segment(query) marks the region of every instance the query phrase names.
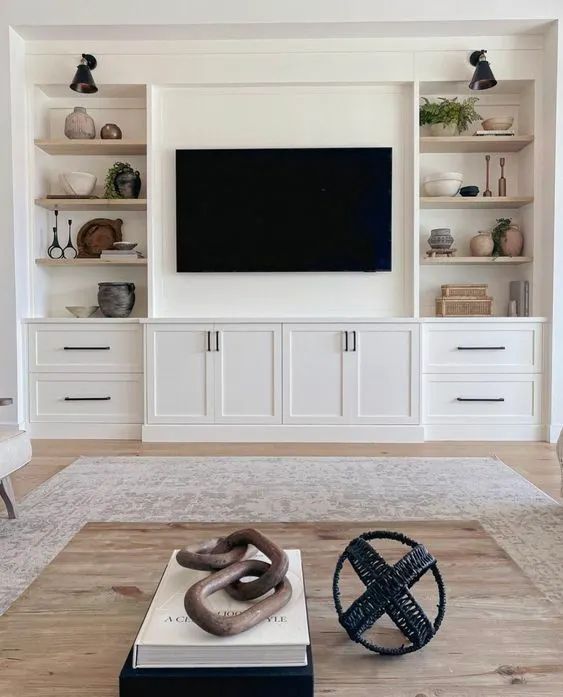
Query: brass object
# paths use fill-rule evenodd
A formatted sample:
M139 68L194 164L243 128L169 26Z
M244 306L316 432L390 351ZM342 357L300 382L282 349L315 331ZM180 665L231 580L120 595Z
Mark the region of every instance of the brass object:
M231 584L239 582L245 576L258 576L262 578L271 570L271 566L265 562L255 559L237 562L213 574L191 586L186 593L184 600L184 604L186 612L193 622L205 631L218 636L232 636L247 630L265 620L284 606L291 599L292 591L290 583L286 578L279 582L274 589L274 593L259 601L238 615L228 617L220 615L208 609L204 603L205 598L222 589L227 589Z
M498 182L498 193L499 197L505 197L507 194L507 182L504 173L505 161L505 157L501 157L500 160L501 175Z

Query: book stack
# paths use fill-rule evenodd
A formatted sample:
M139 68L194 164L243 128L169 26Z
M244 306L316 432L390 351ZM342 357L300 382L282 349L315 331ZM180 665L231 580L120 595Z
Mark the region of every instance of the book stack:
M179 697L191 693L207 697L223 697L226 693L256 697L264 695L306 697L313 697L313 672L300 550L286 550L289 561L288 579L291 583L293 592L290 602L275 615L245 632L234 636L218 637L207 633L192 622L184 609L184 595L190 586L209 575L209 572L187 569L176 562L176 549L171 557L120 676L120 697L146 697L150 696ZM206 598L207 606L220 614L239 614L252 605L254 601L242 602L232 599L223 589ZM266 559L263 554L257 553L256 558Z
M133 249L129 250L108 249L106 250L102 250L100 258L114 260L114 261L126 259L135 259L141 257L140 253Z
M484 130L477 130L474 135L479 136L514 136L516 132L512 129L506 129Z

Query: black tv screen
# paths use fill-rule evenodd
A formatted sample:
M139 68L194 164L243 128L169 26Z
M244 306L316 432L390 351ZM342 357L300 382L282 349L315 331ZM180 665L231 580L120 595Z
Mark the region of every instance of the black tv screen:
M387 271L391 269L391 192L392 158L391 148L327 148L323 149L195 149L176 151L177 251L177 271L182 272L234 272Z

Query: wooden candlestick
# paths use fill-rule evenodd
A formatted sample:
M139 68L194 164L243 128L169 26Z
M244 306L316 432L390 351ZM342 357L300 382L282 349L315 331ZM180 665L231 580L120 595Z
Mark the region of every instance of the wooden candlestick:
M485 157L486 163L486 188L483 194L484 197L492 197L492 192L489 187L490 167L490 155L486 155Z
M504 175L505 158L501 156L500 161L501 175L498 182L498 193L499 197L506 197L507 194L506 179Z

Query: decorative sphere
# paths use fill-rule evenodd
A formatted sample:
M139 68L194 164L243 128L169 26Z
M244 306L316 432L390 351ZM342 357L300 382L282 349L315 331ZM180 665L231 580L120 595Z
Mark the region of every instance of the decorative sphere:
M419 650L433 638L438 630L444 617L446 602L445 587L435 559L423 545L400 533L387 531L373 531L364 533L351 541L338 559L333 580L333 597L339 621L353 641L359 643L369 650L384 655L401 655ZM409 642L397 647L384 647L369 641L363 635L386 613ZM432 621L409 591L427 571L432 572L438 591L437 615ZM340 591L340 574L347 559L366 588L365 592L345 610L342 606ZM385 539L397 541L411 548L407 554L394 564L389 564L368 541L375 539Z

